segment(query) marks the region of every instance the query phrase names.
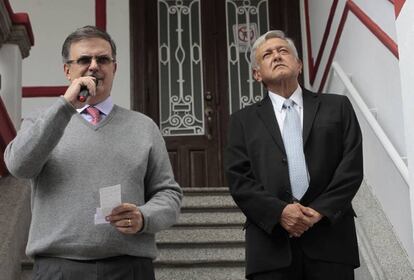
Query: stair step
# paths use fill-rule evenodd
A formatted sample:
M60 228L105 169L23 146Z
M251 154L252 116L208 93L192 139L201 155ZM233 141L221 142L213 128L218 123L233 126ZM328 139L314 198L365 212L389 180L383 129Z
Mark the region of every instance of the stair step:
M21 271L20 280L30 280L32 279L33 261L30 259L29 259L24 253L23 258L21 261Z
M183 190L184 196L201 195L205 196L212 195L229 195L229 189L226 187L220 187L216 188L183 188Z
M216 209L225 208L237 208L237 207L233 200L231 196L227 195L210 195L206 196L202 195L197 195L193 196L184 196L182 204L182 208L196 208L200 209L211 208L218 208Z
M202 280L244 280L245 270L244 265L228 266L209 266L203 265L203 267L198 267L193 264L186 267L179 266L177 267L155 267L155 275L157 280L195 280L193 279ZM20 280L32 280L32 269L28 270L22 270Z
M164 267L155 269L155 275L157 280L215 280L244 280L245 270L243 266L239 266L237 267L198 267L178 268Z
M196 248L168 248L160 249L158 258L154 262L154 266L157 270L163 268L191 268L204 267L202 268L211 267L231 268L238 267L244 267L245 263L244 256L244 246L232 246L227 244L224 246L208 244L208 246L199 246ZM31 279L33 265L33 261L27 258L22 260L22 269L21 278L22 280ZM172 279L181 279L179 278L169 278Z
M160 246L164 244L175 244L183 246L186 246L194 244L224 244L244 243L244 231L242 231L242 228L179 228L172 228L174 229L165 230L161 232L156 235L157 244Z
M245 221L245 217L241 212L237 211L237 212L216 211L214 212L201 212L199 213L185 212L181 214L178 223L174 226L178 227L189 226L200 226L198 227L207 226L241 226Z
M20 280L31 280L32 278L32 269L28 270L22 270L20 277Z
M163 266L167 266L208 265L224 266L225 265L244 265L244 259L245 251L243 246L237 247L230 247L210 246L205 248L201 247L193 248L171 248L159 250L159 255L155 262L158 267Z

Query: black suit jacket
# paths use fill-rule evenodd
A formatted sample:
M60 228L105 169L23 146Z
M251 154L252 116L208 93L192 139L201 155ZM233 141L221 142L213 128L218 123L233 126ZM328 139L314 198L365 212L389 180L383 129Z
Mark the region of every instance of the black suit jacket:
M306 255L310 258L359 266L359 261L353 211L351 202L359 187L363 178L362 139L359 125L351 104L345 96L326 94L317 94L303 89L303 102L304 106L303 127L304 151L310 178L310 186L301 201L303 205L311 207L325 216L322 220L303 234L299 241ZM291 202L291 191L286 154L282 138L270 98L266 96L262 101L236 112L231 116L225 158L225 167L231 194L235 201L247 218L246 225L246 274L268 271L288 266L291 262L290 241L287 231L280 226L279 222L282 211L287 204Z

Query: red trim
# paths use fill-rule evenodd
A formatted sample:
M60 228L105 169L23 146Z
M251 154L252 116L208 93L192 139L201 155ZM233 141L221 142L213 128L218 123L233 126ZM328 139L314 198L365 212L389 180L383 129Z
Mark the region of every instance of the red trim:
M64 94L67 88L67 86L39 86L37 87L23 87L22 90L22 95L24 98L41 97L56 97L60 96Z
M347 0L338 28L331 51L319 86L319 91L322 91L328 76L333 59L334 58L347 17L349 10L371 31L379 40L385 46L386 46L397 59L399 58L398 51L398 45L371 19L351 0ZM317 72L314 75L316 76Z
M347 17L349 10L349 8L347 4L344 8L338 28L338 30L333 43L332 49L327 62L325 70L323 74L321 82L318 91L321 92L323 88L329 73L331 65L337 49L341 36Z
M34 46L34 37L29 17L27 13L14 13L9 2L9 0L5 0L4 3L5 5L11 20L13 24L20 25L24 25L30 40L32 46Z
M96 26L99 28L103 30L106 30L106 0L95 0L95 8Z
M347 5L349 8L360 20L382 43L390 50L397 59L399 58L398 51L398 45L394 42L392 38L387 35L380 27L351 0L347 0Z
M316 77L316 72L314 68L314 64L312 47L311 38L310 24L309 5L308 0L304 0L305 15L307 40L307 44L308 48L307 47L308 59L308 64L310 80L310 81L312 85L315 75Z
M399 15L402 8L405 3L405 0L395 0L395 4L394 2L395 8L395 15L397 19Z
M310 72L310 83L313 84L319 69L320 64L322 57L329 35L334 17L338 2L338 0L334 0L332 4L326 25L325 29L320 48L319 49L317 58L315 64L311 66L312 72ZM308 10L307 3L306 2L305 4L306 13L308 14ZM310 32L306 35L310 38L311 36ZM307 22L310 26L309 22L310 22L307 18ZM307 28L307 31L310 30L310 28ZM309 1L307 0L304 1L307 2Z
M4 151L9 142L16 136L16 131L14 126L10 118L6 108L0 96L0 157L1 155L0 162L0 176L5 176L8 172L4 163Z
M1 156L0 163L0 176L3 177L7 175L8 173L8 171L4 161L4 149L2 148L0 148L0 158Z

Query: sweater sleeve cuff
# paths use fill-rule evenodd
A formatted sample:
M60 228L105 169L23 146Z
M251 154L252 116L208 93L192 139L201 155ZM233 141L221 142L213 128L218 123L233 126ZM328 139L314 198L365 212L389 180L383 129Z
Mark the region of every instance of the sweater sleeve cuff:
M142 215L143 223L143 225L140 231L137 232L137 234L144 233L142 232L147 232L149 225L149 217L145 211L145 209L143 212L143 209L139 207L138 207Z
M76 109L62 96L60 96L58 100L58 101L63 107L64 109L65 107L66 112L71 116L76 113L77 113Z

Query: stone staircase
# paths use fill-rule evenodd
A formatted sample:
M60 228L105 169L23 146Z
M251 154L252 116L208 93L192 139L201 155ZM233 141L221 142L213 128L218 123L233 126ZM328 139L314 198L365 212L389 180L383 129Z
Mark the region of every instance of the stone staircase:
M193 188L184 190L184 196L181 216L178 223L170 229L157 234L157 242L159 250L159 255L155 262L156 280L238 280L245 279L244 274L244 232L242 228L244 217L234 203L228 192L228 188ZM22 271L21 280L30 280L33 263L25 258L22 262Z
M181 216L178 224L171 229L160 233L157 237L160 254L156 262L156 280L176 279L219 280L233 280L244 279L244 233L241 228L245 218L235 205L226 188L209 189L199 188L197 189L185 189Z
M18 279L21 269L19 264L27 239L27 234L30 222L30 188L26 180L17 179L11 176L4 177L0 177L0 280L13 280Z
M157 239L159 250L159 257L155 262L156 280L239 280L244 279L244 232L242 228L244 218L232 200L226 188L217 188L211 189L202 188L198 189L185 189L182 211L178 224L171 228L158 234ZM357 228L361 258L361 267L355 271L355 280L403 280L414 279L414 270L412 270L406 254L394 234L390 225L372 193L369 186L364 182L354 201L354 207L358 213ZM15 269L10 267L18 263L18 253L14 258L9 252L15 252L24 245L24 237L17 238L16 232L23 232L28 229L23 230L19 228L12 229L6 234L2 234L2 230L10 227L0 228L0 234L7 241L3 246L7 245L7 249L0 250L0 260L0 279L11 280L30 280L33 264L29 259L24 259L21 264L21 272L17 264ZM25 195L13 186L21 183L0 178L0 186L3 185L3 191L0 196L0 208L4 207L3 214L14 205L28 205L29 196L26 188ZM28 224L29 220L20 214L14 218L6 217L11 221L19 221L16 225ZM23 213L28 211L23 209L15 213ZM8 194L4 189L9 189L12 194ZM20 277L11 276L21 273ZM14 238L9 236L14 233Z

